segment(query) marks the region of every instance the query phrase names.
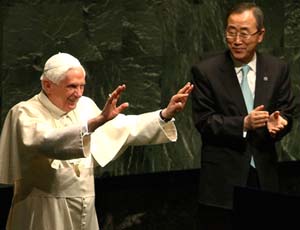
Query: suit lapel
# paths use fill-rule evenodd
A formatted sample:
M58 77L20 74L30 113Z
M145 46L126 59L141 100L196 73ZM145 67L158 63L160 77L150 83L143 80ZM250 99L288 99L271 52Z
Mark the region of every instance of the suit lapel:
M268 89L269 79L268 72L266 66L264 65L263 58L260 54L257 54L257 58L256 77L255 94L254 103L254 107L255 107L259 105L267 105L267 100L266 102L267 97L266 97Z
M240 85L235 71L233 62L230 56L229 52L227 52L225 58L224 64L220 66L221 75L223 79L223 84L224 88L228 93L232 102L237 105L237 107L241 115L246 114L247 114L247 109L244 100Z

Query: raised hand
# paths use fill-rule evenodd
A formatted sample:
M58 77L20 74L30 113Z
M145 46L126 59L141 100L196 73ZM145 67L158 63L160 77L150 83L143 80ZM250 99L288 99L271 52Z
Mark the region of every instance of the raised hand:
M93 118L88 121L88 130L89 132L93 132L94 130L108 121L114 118L129 106L129 103L126 102L121 104L122 105L117 106L118 99L120 98L121 93L125 91L126 87L124 84L123 85L119 85L109 96L100 115L96 116L98 117Z
M185 108L188 97L193 89L194 86L189 82L188 82L174 95L171 98L167 107L162 110L162 116L167 119L170 119L176 115L176 113L180 112L181 111Z
M129 103L126 102L121 104L122 105L117 106L117 103L120 97L121 93L125 91L126 87L124 83L123 85L119 85L109 96L103 109L101 114L104 118L107 122L108 121L114 118L129 106Z

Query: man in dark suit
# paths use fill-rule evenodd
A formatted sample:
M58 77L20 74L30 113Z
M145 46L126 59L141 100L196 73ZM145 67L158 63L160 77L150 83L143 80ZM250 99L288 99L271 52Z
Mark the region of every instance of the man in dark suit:
M200 219L201 229L231 229L231 214L234 186L253 186L259 189L274 191L278 191L277 156L274 144L290 131L292 123L292 113L294 108L288 67L286 63L272 56L261 54L256 51L257 46L263 41L265 30L263 23L263 11L254 3L240 3L232 8L227 16L227 24L225 32L225 36L229 50L204 60L192 67L193 80L195 88L192 94L193 117L195 125L202 137L200 185L199 189Z

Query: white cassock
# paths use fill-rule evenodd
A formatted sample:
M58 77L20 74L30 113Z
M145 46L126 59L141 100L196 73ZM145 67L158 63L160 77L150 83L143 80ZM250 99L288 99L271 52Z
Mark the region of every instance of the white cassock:
M52 104L42 92L29 100L15 105L9 112L5 121L0 139L0 183L9 184L14 184L14 195L7 224L7 230L94 230L99 229L94 203L95 199L94 182L94 173L93 169L96 165L95 161L102 167L117 157L130 145L139 145L164 143L177 140L177 132L173 121L166 123L160 120L158 111L137 115L119 115L114 119L106 123L91 133L86 132L87 120L100 114L100 110L92 100L86 97L81 97L75 109L67 114Z

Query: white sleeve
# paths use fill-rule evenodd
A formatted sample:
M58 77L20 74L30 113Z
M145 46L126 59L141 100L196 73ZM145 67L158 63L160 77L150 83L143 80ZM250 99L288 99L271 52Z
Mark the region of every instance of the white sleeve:
M35 114L27 113L26 108L16 109L13 113L13 119L17 121L16 128L17 126L16 139L19 140L20 148L22 148L22 152L27 152L31 154L42 154L49 158L63 160L85 157L84 151L87 155L89 151L89 141L90 135L83 134L83 125L79 123L67 127L59 128L54 127L53 120L49 115L49 118Z
M121 114L111 121L106 123L97 129L95 131L91 136L91 152L96 161L103 167L112 160L116 158L125 151L128 146L133 145L138 145L159 144L177 140L177 131L173 121L167 122L161 122L159 116L159 110L154 112L146 113L139 115L130 115L126 116Z

